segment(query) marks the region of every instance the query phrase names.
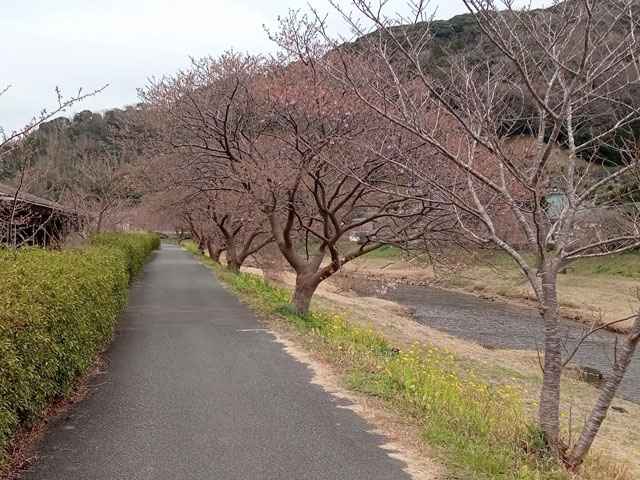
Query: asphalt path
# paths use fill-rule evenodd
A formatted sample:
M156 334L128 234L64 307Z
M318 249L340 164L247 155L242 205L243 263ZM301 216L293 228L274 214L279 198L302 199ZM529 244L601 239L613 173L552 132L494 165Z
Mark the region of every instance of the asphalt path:
M389 457L381 447L385 438L369 432L373 428L350 410L338 407L347 405L311 383L311 371L284 351L258 318L218 283L209 270L179 246L164 246L152 256L130 292L129 305L120 318L115 340L105 354L106 370L91 380L92 394L51 421L33 449L39 458L21 478L62 480L171 479L342 479L385 480L408 479L403 463Z

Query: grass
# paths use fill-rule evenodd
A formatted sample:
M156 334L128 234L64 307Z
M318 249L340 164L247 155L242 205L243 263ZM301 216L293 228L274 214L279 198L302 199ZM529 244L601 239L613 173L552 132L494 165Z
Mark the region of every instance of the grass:
M593 258L583 259L575 263L569 267L570 273L577 275L599 275L618 276L632 278L640 278L640 251L632 251L601 258Z
M364 255L362 258L373 259L390 259L388 260L400 259L406 256L406 252L399 248L391 245L383 245L383 246Z
M515 377L508 383L495 385L480 379L468 362L457 357L455 342L443 348L433 344L416 341L403 349L396 349L382 332L364 323L351 320L352 312L313 311L307 315L298 314L289 309L290 290L272 285L260 277L243 273L235 275L218 266L205 257L199 257L244 301L265 317L282 319L295 330L297 338L304 348L336 366L349 388L381 400L389 407L412 419L421 427L423 439L456 478L479 480L538 479L567 479L560 465L547 454L545 445L535 425L527 421L527 406L523 398L523 387ZM581 478L631 479L629 474L596 455L590 458ZM185 245L194 254L193 245ZM593 476L593 471L605 476Z
M568 272L573 275L586 276L617 276L631 278L636 278L640 277L640 251L629 251L602 257L587 258L579 260L569 265ZM500 270L519 270L519 268L511 258L505 252L497 250L487 250L478 252L477 256L478 260L471 264L485 263L494 267ZM525 252L523 255L526 261L530 264L534 264L534 259L532 255Z
M598 276L602 275L632 278L640 278L640 251L629 251L602 257L582 259L571 264L568 268L570 274L585 276ZM464 261L470 268L488 266L504 271L519 271L519 268L511 257L501 250L491 249L481 250L474 253L463 251L450 251L444 252L451 262L457 260ZM399 261L407 257L406 251L390 245L386 245L365 255L361 258L370 260L381 259ZM532 266L535 261L533 255L526 252L521 252L526 261Z

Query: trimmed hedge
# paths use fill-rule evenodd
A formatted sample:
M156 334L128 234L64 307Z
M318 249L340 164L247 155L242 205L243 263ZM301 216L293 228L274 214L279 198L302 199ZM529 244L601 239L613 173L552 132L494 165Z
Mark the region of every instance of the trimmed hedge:
M159 246L159 236L148 234L109 234L96 236L87 245L55 251L31 247L17 249L0 247L0 465L6 458L6 449L13 434L22 426L44 416L52 403L67 394L77 378L90 369L100 351L112 337L117 317L127 303L127 286L132 276L140 270L148 253Z
M160 237L156 234L128 234L106 233L92 236L90 239L90 244L95 245L113 246L123 249L127 256L127 267L130 277L136 276L142 268L146 258L151 251L160 247Z

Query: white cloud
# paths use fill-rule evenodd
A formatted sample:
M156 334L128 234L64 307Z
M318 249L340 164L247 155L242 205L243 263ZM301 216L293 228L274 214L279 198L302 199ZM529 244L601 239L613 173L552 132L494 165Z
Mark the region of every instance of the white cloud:
M75 111L84 109L101 110L137 102L136 88L144 85L147 78L171 73L189 64L189 56L200 57L208 54L217 55L228 49L258 53L272 53L276 48L268 39L263 29L263 24L273 27L279 14L284 15L288 9L308 9L305 0L156 0L113 0L106 2L71 0L32 0L28 2L12 2L11 8L5 8L0 19L0 44L4 46L0 66L0 87L12 85L11 89L0 97L0 124L8 131L19 128L43 108L54 106L56 101L54 90L58 85L65 95L72 95L82 86L87 92L108 83L109 87L99 95L73 107ZM446 18L465 11L462 1L439 0L438 18ZM390 11L407 10L405 0L393 0ZM312 4L327 13L331 10L326 0L314 0Z

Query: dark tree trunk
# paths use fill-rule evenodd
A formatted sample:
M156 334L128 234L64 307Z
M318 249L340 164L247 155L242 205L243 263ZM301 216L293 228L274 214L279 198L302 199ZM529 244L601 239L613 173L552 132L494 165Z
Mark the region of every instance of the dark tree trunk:
M296 282L292 298L290 305L293 310L299 313L304 314L308 313L311 301L319 283L319 281L312 275L296 275Z
M239 273L242 263L241 259L237 256L236 245L234 236L226 234L225 236L226 250L226 257L227 269L235 273Z
M199 238L198 243L197 249L200 254L204 255L205 251L205 247L206 241L204 237L204 236Z
M604 386L601 392L597 402L592 411L575 446L572 451L567 463L571 470L576 471L582 464L597 434L601 425L604 420L614 398L618 388L633 357L640 339L640 311L636 318L631 330L625 339L621 351L613 368L612 374Z
M237 273L239 273L241 265L235 258L229 258L229 256L227 256L227 269L232 272Z
M102 227L103 218L104 212L101 211L99 214L97 222L96 229L95 233L97 234L101 233Z
M210 239L208 240L207 241L207 249L209 253L210 258L216 263L220 264L220 259L221 253L225 249L217 245L212 241Z

